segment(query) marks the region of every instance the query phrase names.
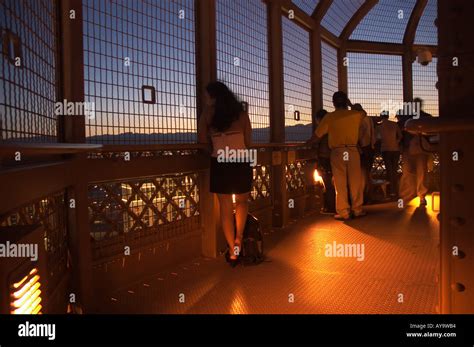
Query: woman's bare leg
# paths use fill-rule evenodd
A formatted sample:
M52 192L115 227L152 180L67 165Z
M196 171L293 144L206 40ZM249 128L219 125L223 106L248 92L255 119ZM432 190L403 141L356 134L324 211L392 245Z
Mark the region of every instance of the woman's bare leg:
M248 212L249 202L248 204L249 193L245 193L241 194L236 194L235 200L236 208L235 207L236 213L236 231L237 229L236 238L236 242L240 247L242 239Z
M234 253L234 234L235 230L233 214L233 203L231 194L217 194L219 202L220 210L220 217L224 234L229 247L230 252L229 253L231 258L234 259L237 257Z

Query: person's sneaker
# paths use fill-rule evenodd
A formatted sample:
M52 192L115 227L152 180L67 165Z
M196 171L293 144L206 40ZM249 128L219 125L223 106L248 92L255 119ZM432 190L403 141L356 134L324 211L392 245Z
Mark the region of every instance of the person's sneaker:
M418 206L423 207L427 206L427 203L426 198L420 198L420 205Z
M339 214L335 214L334 217L335 220L344 221L350 220L350 216L343 216Z
M362 217L367 215L367 212L366 211L363 211L356 213L354 211L353 215L355 218Z

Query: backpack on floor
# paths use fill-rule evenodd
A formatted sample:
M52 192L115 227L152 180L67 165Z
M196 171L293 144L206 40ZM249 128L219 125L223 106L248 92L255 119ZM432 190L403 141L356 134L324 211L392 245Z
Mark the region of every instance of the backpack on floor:
M261 229L260 224L257 218L250 214L248 214L244 231L242 242L242 248L240 251L240 257L242 265L256 265L260 263L264 260L263 247L263 235Z

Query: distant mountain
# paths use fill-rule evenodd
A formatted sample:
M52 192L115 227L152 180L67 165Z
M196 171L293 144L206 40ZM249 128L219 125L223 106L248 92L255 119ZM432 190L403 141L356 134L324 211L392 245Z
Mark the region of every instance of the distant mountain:
M87 142L91 143L116 144L139 144L162 143L193 143L197 141L197 134L190 132L164 133L141 134L128 132L117 135L99 135L87 137ZM294 142L305 141L310 138L312 130L311 124L305 125L298 124L300 125L289 126L285 127L286 142ZM254 128L252 132L253 142L269 142L270 134L270 128Z
M181 143L193 143L197 142L197 134L192 132L162 133L141 134L137 133L128 132L117 135L99 135L91 136L86 138L86 143L117 144L139 144L162 143L168 143L172 144ZM298 124L300 125L289 126L285 127L285 137L287 142L303 142L310 138L312 130L311 124L306 125ZM56 142L55 137L36 136L32 137L20 137L8 139L4 139L5 142L36 142L41 143L50 142ZM270 136L270 128L254 128L252 132L253 142L260 143L269 142Z

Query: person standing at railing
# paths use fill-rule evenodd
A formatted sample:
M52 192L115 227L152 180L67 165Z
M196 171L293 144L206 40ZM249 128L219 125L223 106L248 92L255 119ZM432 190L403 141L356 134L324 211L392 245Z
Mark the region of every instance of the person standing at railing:
M375 144L376 140L375 133L374 124L371 118L368 117L367 112L363 109L362 105L358 103L351 105L349 100L349 104L352 110L362 112L363 116L361 124L359 131L359 143L361 155L361 162L364 182L364 203L368 203L370 199L369 194L371 181L370 178L375 152Z
M252 169L249 162L237 162L223 158L220 154L230 149L237 150L249 149L251 144L251 124L248 114L231 90L224 84L220 82L212 82L206 87L207 95L207 105L199 120L198 131L198 139L200 143L210 144L212 150L210 168L210 192L216 193L219 201L221 224L229 247L228 262L233 266L237 265L241 247L244 229L248 212L248 200L252 182ZM235 225L234 225L233 202L232 195L235 195Z
M333 178L331 166L330 161L330 155L331 151L329 147L328 140L328 135L324 135L317 145L317 168L320 173L323 180L324 185L323 200L323 206L321 210L321 214L335 214L335 189L333 183ZM315 113L314 120L314 127L313 131L315 131L317 126L327 114L327 110L322 109Z
M420 199L420 207L424 207L428 204L425 197L428 192L425 181L428 168L429 153L425 150L430 148L430 144L426 138L422 136L415 136L405 131L403 133L402 160L402 176L400 182L399 196L403 199L405 205L414 198L418 196ZM420 112L418 116L420 119L432 117L432 115L423 111L423 100L415 97L414 102L418 104Z
M400 156L400 142L402 138L402 133L397 123L389 120L389 112L381 114L382 122L377 128L377 132L380 134L381 144L381 152L385 166L387 178L390 184L390 196L395 198L398 194L398 180L397 173Z
M360 159L360 155L358 147L359 131L363 116L361 112L352 110L348 110L349 101L346 94L341 91L337 91L333 96L334 111L327 114L318 126L312 137L307 143L310 144L320 141L327 133L329 146L331 150L330 159L332 171L334 177L336 193L336 208L337 214L333 217L338 220L349 220L351 216L358 217L363 216L367 213L362 209L363 201L363 180ZM348 187L349 189L352 206L349 202Z

